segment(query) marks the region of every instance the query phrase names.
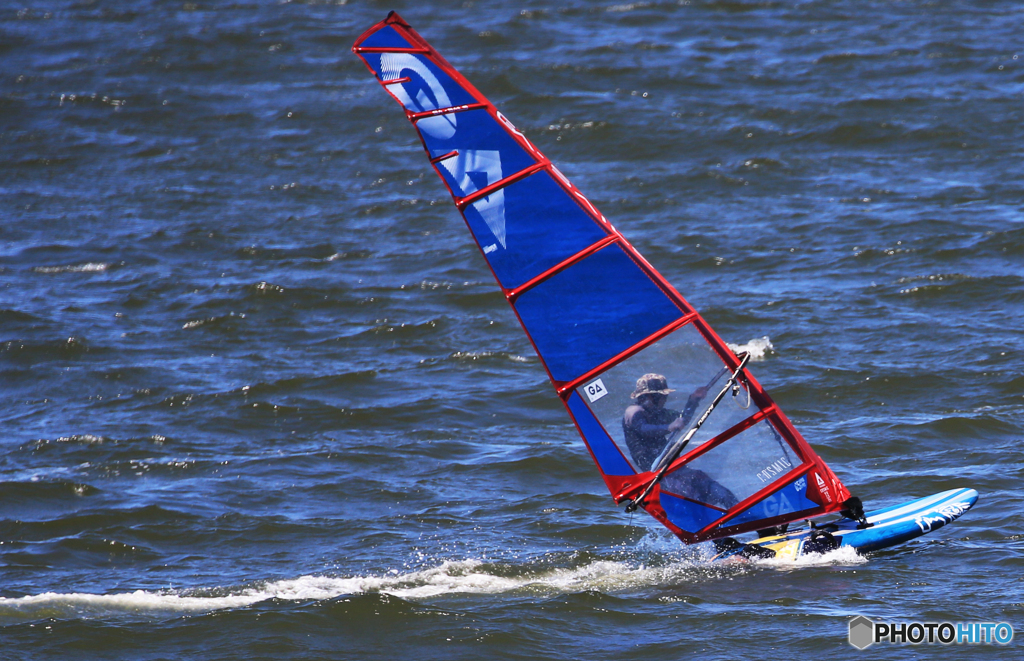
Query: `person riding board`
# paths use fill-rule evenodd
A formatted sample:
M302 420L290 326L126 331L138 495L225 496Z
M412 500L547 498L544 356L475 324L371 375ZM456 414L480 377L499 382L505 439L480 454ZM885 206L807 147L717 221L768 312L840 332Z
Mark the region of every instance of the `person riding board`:
M687 429L699 404L707 394L707 387L699 387L691 393L682 412L665 407L668 398L675 390L668 387L666 376L649 372L639 378L631 398L636 401L625 409L622 423L627 447L637 468L644 471L657 470L655 464L672 437L679 431ZM666 474L661 483L663 490L727 510L737 504L738 500L732 492L702 471L685 466ZM731 537L714 540L716 553L738 550L737 555L743 558L766 558L775 556L775 552L755 545L743 544Z
M656 470L655 463L675 433L688 428L697 407L707 394L707 387L699 387L691 393L682 412L665 407L668 398L675 390L668 387L666 376L654 373L648 373L639 378L631 397L636 402L625 409L622 423L627 447L637 467L641 470ZM664 490L726 509L736 504L738 500L731 491L712 479L705 472L684 466L666 475L662 483Z

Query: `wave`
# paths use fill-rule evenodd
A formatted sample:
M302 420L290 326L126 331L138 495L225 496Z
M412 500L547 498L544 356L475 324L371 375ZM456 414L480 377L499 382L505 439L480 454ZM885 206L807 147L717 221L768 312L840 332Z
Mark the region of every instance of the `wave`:
M850 548L844 548L821 555L807 555L795 561L765 560L745 562L710 564L711 545L700 545L675 552L670 562L656 552L652 564L631 560L595 559L580 566L541 569L501 565L477 559L444 561L436 566L404 573L394 570L378 575L342 577L315 575L235 587L148 591L144 590L118 594L54 593L0 599L0 624L48 618L86 618L125 615L148 616L169 616L243 608L269 600L292 601L319 601L364 594L385 594L407 600L416 600L458 595L483 595L518 593L530 596L548 596L586 592L612 593L699 582L756 570L760 567L785 570L801 567L860 564L868 561Z
M102 351L104 349L91 346L85 338L71 336L66 338L54 339L22 340L18 339L0 342L0 356L10 360L30 364L57 361L64 361L76 359L89 352Z
M812 553L802 555L792 560L774 559L776 558L756 560L755 563L759 566L768 567L781 570L790 570L796 568L826 566L846 566L862 564L868 562L868 558L859 554L853 547L845 546L822 554Z
M751 356L751 360L758 361L763 360L770 352L774 354L774 347L768 335L763 337L751 339L747 343L740 345L731 343L727 343L728 347L737 354L744 352L749 352Z
M542 573L507 576L494 565L475 560L446 561L435 567L406 573L393 571L377 576L372 575L347 577L307 576L234 588L146 591L102 595L85 593L48 593L14 598L0 598L0 622L50 618L97 617L124 614L149 615L153 616L196 613L241 608L272 599L290 601L329 600L337 597L371 593L384 593L404 599L418 599L457 594L492 594L529 590L548 592L559 592L647 585L664 581L671 568L657 570L629 566L624 562L598 561L576 569L557 569Z
M47 274L70 273L97 273L106 271L115 265L111 263L103 263L89 262L89 263L55 266L38 266L33 268L33 272Z

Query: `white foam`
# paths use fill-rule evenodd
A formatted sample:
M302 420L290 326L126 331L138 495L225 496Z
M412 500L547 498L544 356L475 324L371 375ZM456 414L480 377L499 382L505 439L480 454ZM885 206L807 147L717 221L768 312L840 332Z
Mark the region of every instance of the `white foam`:
M86 273L106 271L112 265L107 263L86 263L84 264L57 266L40 266L33 269L35 272L48 274L63 273L78 273L82 272Z
M226 608L234 608L246 606L263 599L242 595L214 598L186 597L175 594L156 593L139 590L131 593L101 595L85 593L46 593L16 598L0 598L0 622L9 619L63 618L81 616L94 616L123 613L150 614L206 612Z
M410 600L459 595L520 593L549 596L587 591L610 593L708 581L725 571L730 574L752 568L752 564L709 564L708 544L679 550L667 556L660 549L638 550L655 564L646 564L637 560L596 560L577 567L548 568L535 571L522 568L514 575L507 575L509 567L498 568L481 560L446 561L436 566L403 573L393 570L382 575L339 577L310 575L292 579L230 587L184 590L137 591L117 594L49 593L13 598L0 598L0 623L51 618L83 618L124 615L148 617L169 616L242 608L270 599L290 601L317 601L362 594L383 593ZM862 559L841 549L825 556L802 558L794 562L759 561L755 563L788 568L816 564L858 564Z
M745 344L739 345L727 342L727 346L735 353L749 352L753 361L759 361L764 359L769 352L774 352L774 348L768 335L763 337L751 339Z
M301 601L316 600L370 593L384 593L411 600L458 594L493 594L523 591L530 593L555 594L593 590L611 592L706 579L708 566L702 556L695 560L686 559L662 566L647 566L636 562L600 560L578 567L549 569L512 576L500 575L481 560L446 561L435 567L404 573L393 571L381 576L332 577L328 576L308 576L235 588L147 591L101 595L85 593L50 593L13 598L0 598L0 621L51 618L93 617L126 614L149 616L187 614L246 607L269 599Z
M787 570L795 568L819 566L842 566L859 565L868 562L867 558L859 553L851 546L843 546L837 549L820 554L814 553L803 554L794 559L789 560L772 558L755 561L757 565L783 570Z
M155 592L140 590L134 592L104 595L84 593L47 593L16 598L0 598L0 623L5 619L33 619L53 617L86 617L119 614L162 615L185 614L244 607L273 598L288 600L312 600L327 599L343 594L350 594L368 591L373 588L374 580L359 578L346 579L318 576L305 576L297 579L286 580L234 590L228 589L206 591L224 593L217 596L189 596L189 591L164 590Z

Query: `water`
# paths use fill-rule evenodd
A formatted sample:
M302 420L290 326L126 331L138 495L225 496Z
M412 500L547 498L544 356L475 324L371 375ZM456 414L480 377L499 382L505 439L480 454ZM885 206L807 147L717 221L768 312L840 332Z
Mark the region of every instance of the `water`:
M0 362L3 432L0 438L0 640L4 658L202 659L423 658L678 659L796 654L859 657L845 639L853 615L887 619L1007 621L1022 632L1021 569L1024 253L1021 9L1016 3L567 2L563 3L178 3L109 1L9 4L0 6ZM651 520L617 510L404 116L348 49L356 36L395 8L509 116L731 343L760 351L753 372L847 485L873 508L964 485L982 492L978 506L949 528L865 559L841 554L793 565L710 566L704 548L683 548ZM958 656L1016 657L1011 647L943 650ZM871 647L885 659L934 654L938 649Z

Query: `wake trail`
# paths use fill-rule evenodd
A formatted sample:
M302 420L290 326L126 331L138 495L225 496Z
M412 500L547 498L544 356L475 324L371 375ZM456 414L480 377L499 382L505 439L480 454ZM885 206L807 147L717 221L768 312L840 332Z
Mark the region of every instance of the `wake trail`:
M656 564L619 560L596 560L577 567L551 568L531 571L528 566L518 569L518 575L509 575L508 567L473 559L444 561L436 566L404 573L394 570L378 575L342 577L315 575L234 587L148 591L106 594L48 592L36 595L0 599L0 625L49 618L65 619L131 615L149 617L184 615L243 608L271 599L286 601L323 601L345 596L379 593L410 600L461 595L518 594L541 597L588 591L612 593L697 583L762 567L783 570L801 567L860 564L868 560L845 547L822 555L811 554L792 561L760 560L748 563L709 563L707 554L694 549L684 557L663 564L654 554Z

